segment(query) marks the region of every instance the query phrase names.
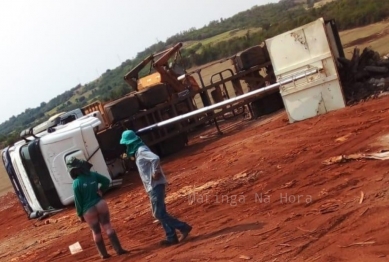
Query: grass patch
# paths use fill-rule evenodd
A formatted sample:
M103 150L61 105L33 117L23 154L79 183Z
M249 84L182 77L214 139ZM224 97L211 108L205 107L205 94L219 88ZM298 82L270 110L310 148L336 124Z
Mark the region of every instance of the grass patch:
M389 21L384 21L386 22L382 22L358 28L343 31L339 33L343 46L351 42L364 38L368 36L376 36L368 41L361 41L355 44L344 49L345 54L347 58L351 58L354 48L357 47L361 49L361 50L366 47L369 47L376 51L382 55L389 54L389 45L387 44L389 41Z
M247 34L247 32L254 33L258 32L262 29L260 28L252 28L248 29L239 29L231 30L221 34L199 41L194 41L186 42L185 47L186 48L191 48L195 46L196 44L200 43L204 46L209 44L213 45L218 43L220 42L227 41L233 38L241 37Z

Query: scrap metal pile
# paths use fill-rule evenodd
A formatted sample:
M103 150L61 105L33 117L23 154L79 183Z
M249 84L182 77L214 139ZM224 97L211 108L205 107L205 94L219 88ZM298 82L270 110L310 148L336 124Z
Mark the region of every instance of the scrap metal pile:
M361 54L359 48L355 48L351 60L342 57L338 58L338 67L341 80L347 105L353 104L373 98L374 98L387 91L389 91L389 60L387 56L382 57L375 51L369 48L364 48Z

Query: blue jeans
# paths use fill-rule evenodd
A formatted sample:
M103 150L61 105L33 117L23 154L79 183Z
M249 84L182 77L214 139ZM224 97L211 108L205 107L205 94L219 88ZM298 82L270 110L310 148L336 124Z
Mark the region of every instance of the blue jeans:
M159 184L152 189L149 193L153 216L160 221L162 226L165 231L167 240L169 241L173 241L177 239L176 230L183 231L187 230L189 226L188 224L177 219L168 214L166 210L165 199L165 184Z

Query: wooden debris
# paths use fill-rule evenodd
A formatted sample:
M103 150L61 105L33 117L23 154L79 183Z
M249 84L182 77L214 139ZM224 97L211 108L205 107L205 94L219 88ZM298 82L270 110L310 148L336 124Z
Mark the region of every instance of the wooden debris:
M384 177L380 177L382 178L378 178L374 181L378 182L382 181Z
M344 58L338 58L338 68L347 104L354 104L374 96L379 95L382 91L386 91L389 87L385 81L381 81L378 83L371 82L371 80L384 78L389 76L389 60L381 58L379 54L370 48L364 48L361 54L359 48L355 48L351 60Z
M304 232L307 232L312 233L316 231L316 229L312 230L303 229L299 227L296 228Z
M349 189L350 191L361 187L363 186L361 185L352 187ZM351 201L349 202L354 202L352 201Z
M281 244L283 243L276 245L278 246L282 246L291 247L291 245L289 244Z
M285 243L284 244L288 242L290 242L297 239L304 237L306 237L306 235L301 235L287 240L283 242Z
M363 202L364 198L364 193L365 192L361 191L361 196L360 197L359 204L361 204Z
M375 241L368 241L364 242L361 242L353 243L349 245L345 246L341 246L339 247L345 248L355 246L362 246L375 244Z
M311 260L306 261L308 262L312 262L316 261L323 256L321 255L317 257L316 257Z
M366 208L364 212L361 212L363 213L359 216L363 216L370 208L368 208L370 207Z
M251 236L260 236L275 230L277 230L281 227L278 226L274 228L267 231L255 234L251 234Z
M251 257L244 255L240 255L239 258L242 259L247 260L251 260Z
M242 232L237 234L235 233L231 233L228 238L223 242L226 243L234 239L241 237L243 235L244 235L245 232Z
M325 214L337 211L338 210L340 205L335 203L327 202L329 203L326 203L322 204L320 209L319 210L321 214Z
M364 70L370 73L388 73L389 69L387 67L381 66L366 66Z
M282 255L286 253L292 252L293 250L294 249L291 249L284 251L274 255L272 256L278 256Z
M148 260L157 256L157 254L154 254L150 255L144 258L147 260Z
M288 188L289 188L295 185L297 181L295 180L293 180L281 186L281 189Z

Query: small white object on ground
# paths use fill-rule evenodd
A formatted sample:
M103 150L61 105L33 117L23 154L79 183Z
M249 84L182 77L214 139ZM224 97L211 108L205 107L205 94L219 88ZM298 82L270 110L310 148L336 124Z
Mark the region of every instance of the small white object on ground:
M83 251L81 246L79 242L77 242L69 246L69 249L72 255Z

